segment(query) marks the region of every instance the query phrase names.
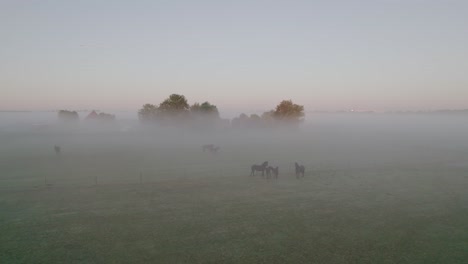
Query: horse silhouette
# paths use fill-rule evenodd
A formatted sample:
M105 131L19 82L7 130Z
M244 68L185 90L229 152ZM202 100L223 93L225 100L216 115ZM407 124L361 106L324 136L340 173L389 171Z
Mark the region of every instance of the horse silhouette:
M61 147L56 145L54 146L54 150L57 156L58 155L61 153Z
M202 146L203 152L206 152L207 150L210 151L214 148L214 144L207 144Z
M268 166L268 161L263 162L261 165L255 165L255 164L251 166L251 172L250 176L255 176L255 172L257 171L261 171L262 172L262 176L266 175L265 174L265 171Z
M299 165L296 161L295 163L295 170L296 178L300 178L298 177L300 176L304 177L305 171L305 167L303 165Z
M220 147L218 146L213 148L209 151L214 154L215 154L219 151Z
M216 146L213 144L202 145L203 152L209 151L210 153L215 154L219 151L220 147L218 146Z
M279 174L279 168L277 167L268 166L265 170L266 172L266 178L268 179L273 178L277 179Z
M277 167L270 167L271 169L271 171L275 179L278 179L279 171L278 165Z
M266 177L268 180L271 176L272 170L273 168L270 166L269 166L265 169L266 173Z

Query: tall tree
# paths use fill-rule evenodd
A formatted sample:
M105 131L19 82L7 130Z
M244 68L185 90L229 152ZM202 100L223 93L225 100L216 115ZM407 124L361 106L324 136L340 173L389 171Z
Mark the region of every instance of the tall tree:
M205 102L201 104L197 103L193 104L190 108L191 113L197 115L215 118L219 118L219 112L216 106L217 105L210 104L209 102Z
M277 120L289 123L298 123L303 121L304 113L304 106L296 104L293 103L292 100L283 100L283 101L279 103L273 113L273 117Z
M185 96L177 94L172 94L157 106L151 104L147 104L143 105L143 108L139 110L138 114L141 121L146 122L158 122L162 124L176 124L180 121L188 117L189 109L189 105Z
M78 122L79 120L79 116L77 112L76 111L60 110L58 112L58 119L62 122Z
M177 94L171 94L168 98L163 101L159 106L159 112L163 113L174 114L180 114L185 112L189 110L189 105L185 96Z
M152 104L147 104L143 105L142 109L139 110L138 114L140 121L145 122L153 122L157 120L158 109L159 108Z

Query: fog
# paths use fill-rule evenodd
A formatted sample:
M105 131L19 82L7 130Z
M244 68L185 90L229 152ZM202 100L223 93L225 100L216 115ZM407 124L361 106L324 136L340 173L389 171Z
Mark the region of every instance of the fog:
M191 129L187 127L144 126L132 113L120 113L113 124L87 123L82 116L78 124L60 124L55 112L36 113L32 112L0 113L0 207L3 212L1 218L4 236L0 240L11 251L3 251L2 257L26 262L36 260L59 261L68 247L51 246L53 239L80 249L69 254L75 259L80 256L86 261L94 260L86 254L102 254L103 250L114 254L102 256L101 261L142 262L155 259L165 262L203 262L207 259L231 262L257 262L263 259L273 263L301 263L305 258L327 263L382 263L427 263L428 258L437 258L451 261L468 257L462 246L466 237L468 169L468 117L447 115L339 113L309 114L306 122L295 128L236 129L228 127L213 129ZM266 161L280 170L278 179L262 177L261 171L250 177L251 166ZM296 177L294 162L305 166L305 177ZM204 151L202 145L211 144L219 147L218 152ZM36 253L34 257L11 249L21 247ZM278 245L300 245L301 251L291 250ZM30 239L44 241L43 246L34 245ZM54 146L60 146L60 153L54 153ZM451 249L443 259L441 251ZM124 244L126 254L122 253L120 243ZM226 255L231 250L238 252Z
M71 125L59 124L56 112L2 112L0 116L0 132L3 139L2 155L6 156L23 148L26 156L29 148L42 148L44 155L51 154L53 145L62 145L65 154L73 155L75 148L81 149L88 148L90 156L97 152L101 152L106 148L131 148L128 150L137 151L141 148L148 149L157 153L163 148L167 151L172 150L181 150L181 156L185 157L186 150L199 151L204 144L215 144L222 149L213 159L221 159L226 155L239 155L240 160L248 153L251 162L273 160L285 164L299 160L313 168L324 162L340 166L346 164L361 167L377 165L400 164L410 165L461 162L467 158L468 144L466 138L468 127L465 116L418 115L329 113L325 114L309 114L306 121L298 128L278 128L244 129L226 127L215 129L192 129L188 126L183 127L145 126L141 124L134 113L126 112L119 113L117 121L111 125L87 123L83 116L79 123ZM286 152L288 157L282 160ZM181 157L174 156L175 161ZM236 167L235 160L231 160Z

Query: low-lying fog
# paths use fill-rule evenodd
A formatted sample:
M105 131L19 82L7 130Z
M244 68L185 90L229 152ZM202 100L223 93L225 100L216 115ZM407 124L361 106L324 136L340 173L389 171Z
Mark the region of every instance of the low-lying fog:
M162 149L174 154L173 159L178 159L176 150L180 150L180 154L186 158L180 161L188 163L186 151L192 149L199 151L204 144L213 144L220 147L217 159L228 155L233 167L237 163L248 162L244 158L247 153L252 164L270 160L282 165L297 161L311 167L326 163L332 167L355 166L360 167L382 165L416 166L420 164L453 164L453 166L468 166L468 123L465 116L376 114L309 114L306 121L297 129L236 129L227 127L220 129L192 130L188 128L146 127L140 124L132 113L121 113L114 125L89 124L84 120L73 126L64 126L58 123L56 113L52 112L40 113L23 112L25 113L0 113L0 140L2 144L1 156L4 164L8 157L24 154L31 150L42 151L44 155L52 154L54 145L59 145L63 150L63 155L70 154L79 149L94 155L107 149L115 148L121 151L129 150L136 151L140 148L147 150L152 148L156 152Z
M256 129L239 129L224 127L217 130L142 126L135 117L119 115L116 124L92 124L84 121L71 125L58 124L55 113L0 113L0 246L0 258L7 263L60 263L75 259L88 263L146 263L150 262L173 263L379 263L461 263L466 260L468 161L468 123L465 116L366 114L310 114L300 128ZM259 171L250 177L252 165L259 165L266 160L273 167L279 167L279 178L262 177ZM296 177L294 161L305 167L304 177ZM201 147L211 143L216 151Z

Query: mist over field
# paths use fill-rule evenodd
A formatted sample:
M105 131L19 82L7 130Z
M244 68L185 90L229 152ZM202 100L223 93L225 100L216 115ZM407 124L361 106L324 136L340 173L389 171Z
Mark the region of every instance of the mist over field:
M468 1L412 0L280 1L212 1L208 0L136 1L37 1L0 0L0 233L0 263L177 263L360 264L468 263L468 33Z
M133 115L121 115L113 125L89 124L84 120L72 125L59 123L55 112L43 113L0 113L0 233L0 258L7 263L67 262L104 263L353 263L462 263L467 259L468 221L468 127L465 116L370 114L309 114L306 121L297 128L196 130L176 128L143 126ZM279 179L263 177L261 171L250 177L251 166L266 161L279 169ZM294 161L305 166L305 177L295 177ZM219 146L218 152L203 151L202 146L208 144ZM54 153L54 146L60 146L60 153Z

